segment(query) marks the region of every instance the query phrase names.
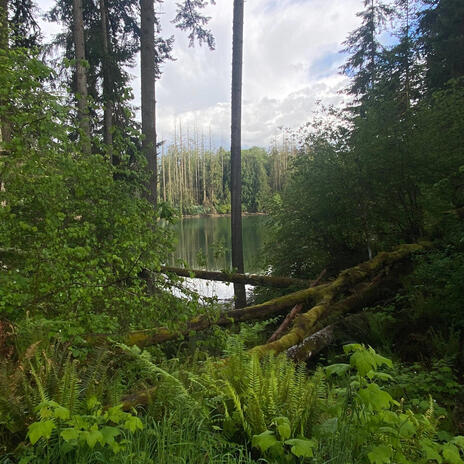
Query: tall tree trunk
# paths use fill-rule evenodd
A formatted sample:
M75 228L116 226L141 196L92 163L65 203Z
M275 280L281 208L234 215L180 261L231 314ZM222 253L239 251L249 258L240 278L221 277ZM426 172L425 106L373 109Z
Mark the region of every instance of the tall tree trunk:
M81 147L83 152L88 154L91 152L90 125L88 107L87 74L86 66L84 62L85 60L84 23L83 18L83 5L82 0L73 0L73 33L75 50L76 66L76 93L78 105L78 117L81 134Z
M118 164L118 159L113 158L112 149L113 106L112 95L113 86L111 68L111 49L110 34L108 20L108 9L107 0L100 0L100 7L103 45L103 88L104 110L104 143L106 144L111 155L113 164Z
M147 186L147 198L155 207L157 203L157 152L156 148L155 83L155 24L154 0L140 0L141 10L141 99L142 129L143 139L142 146L143 152L147 160L149 175Z
M242 233L241 198L241 115L242 93L242 70L243 48L243 30L244 0L234 0L233 27L233 49L232 72L232 100L231 108L232 112L231 121L231 225L232 247L232 265L234 269L240 273L244 272ZM246 299L245 286L240 284L234 284L235 305L238 308L246 306Z
M0 0L0 49L4 51L8 50L9 46L8 39L9 32L8 21L8 0ZM8 122L4 116L1 121L1 142L6 143L10 142L11 136L11 131L10 126Z
M6 52L9 46L8 39L8 0L0 0L0 50ZM11 138L11 132L9 122L5 116L3 116L0 121L0 156L3 156L4 146L2 145L10 143ZM0 191L5 191L5 186L1 178L0 181ZM0 105L4 105L4 101L0 101ZM1 202L0 206L5 206L5 203Z

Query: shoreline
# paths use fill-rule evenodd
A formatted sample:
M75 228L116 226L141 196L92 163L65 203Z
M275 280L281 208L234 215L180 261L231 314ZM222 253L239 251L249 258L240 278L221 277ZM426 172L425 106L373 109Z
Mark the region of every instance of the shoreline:
M205 214L186 215L182 215L181 214L180 219L198 218L203 217L230 217L232 213L203 213ZM243 212L241 217L246 216L266 216L267 214L268 213L261 212L257 212L251 213L247 212Z

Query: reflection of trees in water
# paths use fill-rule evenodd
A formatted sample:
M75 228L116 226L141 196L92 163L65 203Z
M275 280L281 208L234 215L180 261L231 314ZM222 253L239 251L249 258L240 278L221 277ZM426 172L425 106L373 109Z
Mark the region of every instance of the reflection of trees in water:
M211 270L231 269L231 260L230 241L231 237L230 226L230 217L225 216L221 217L205 217L185 218L178 223L178 242L172 264L179 264L175 262L181 260L193 268L205 268ZM243 221L244 259L246 272L257 272L261 269L257 264L260 250L264 240L264 234L265 216L244 216Z

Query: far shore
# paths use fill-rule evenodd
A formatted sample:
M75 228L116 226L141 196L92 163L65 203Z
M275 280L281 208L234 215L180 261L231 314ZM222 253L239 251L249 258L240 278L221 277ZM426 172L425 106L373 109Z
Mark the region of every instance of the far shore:
M189 218L212 217L226 217L232 215L229 213L202 213L204 214L186 215L182 215L180 219ZM244 212L243 211L242 216L263 216L267 215L267 213L261 212L256 212L252 213L248 212Z

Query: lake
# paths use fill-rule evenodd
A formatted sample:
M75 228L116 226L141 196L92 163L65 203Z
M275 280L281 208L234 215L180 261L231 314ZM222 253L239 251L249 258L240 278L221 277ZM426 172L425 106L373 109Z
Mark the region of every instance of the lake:
M203 216L182 218L176 226L178 243L171 264L178 266L183 263L188 267L194 269L204 269L218 271L225 269L231 270L231 216ZM247 215L242 217L242 223L245 273L258 273L263 270L263 265L260 261L262 255L261 251L266 233L266 215ZM220 282L213 282L197 279L185 279L188 286L194 289L204 296L216 296L221 300L233 298L233 285Z

